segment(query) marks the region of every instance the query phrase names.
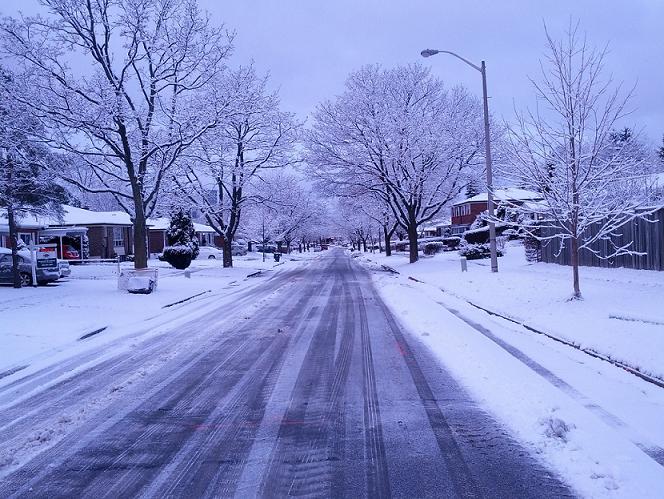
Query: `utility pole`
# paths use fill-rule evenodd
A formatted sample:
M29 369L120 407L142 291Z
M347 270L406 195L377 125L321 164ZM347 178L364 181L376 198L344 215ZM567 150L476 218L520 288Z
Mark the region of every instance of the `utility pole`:
M481 61L480 67L473 63L453 52L445 50L428 49L421 51L421 55L426 58L442 52L455 57L481 73L482 77L483 103L485 143L485 158L486 172L487 194L487 207L489 222L489 232L491 263L491 272L498 272L496 234L494 217L495 213L493 194L492 163L488 99L485 61Z

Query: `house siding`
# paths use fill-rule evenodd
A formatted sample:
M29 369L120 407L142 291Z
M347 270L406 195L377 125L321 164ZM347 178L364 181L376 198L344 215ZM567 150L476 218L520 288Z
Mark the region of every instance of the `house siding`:
M160 253L164 250L165 230L149 230L148 238L149 246L149 253Z
M474 222L478 215L487 210L487 202L472 202L470 203L463 203L452 207L452 214L451 218L452 222L452 227L459 226L469 226ZM458 209L462 210L465 209L470 211L462 215L454 214L458 212Z

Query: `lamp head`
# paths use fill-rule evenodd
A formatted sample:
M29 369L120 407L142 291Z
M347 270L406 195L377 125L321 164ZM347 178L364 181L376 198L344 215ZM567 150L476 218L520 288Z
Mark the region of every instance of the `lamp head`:
M439 53L439 50L431 49L426 49L421 52L421 55L426 58L437 54Z

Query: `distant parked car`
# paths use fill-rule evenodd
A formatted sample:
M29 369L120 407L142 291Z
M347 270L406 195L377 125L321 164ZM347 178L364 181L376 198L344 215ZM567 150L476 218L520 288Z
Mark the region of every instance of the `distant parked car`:
M223 251L215 247L211 246L199 246L199 254L197 259L223 259Z
M12 260L11 249L0 248L0 283L13 283ZM19 251L19 271L22 286L30 286L32 283L32 259L30 253L26 251ZM45 284L56 281L60 278L60 271L58 267L52 268L36 269L37 284Z
M272 253L276 252L277 248L276 245L268 244L264 245L260 244L256 244L256 251L260 253L264 252L267 253Z
M246 245L239 242L234 241L232 242L231 243L231 254L234 256L243 256L247 254L247 247Z

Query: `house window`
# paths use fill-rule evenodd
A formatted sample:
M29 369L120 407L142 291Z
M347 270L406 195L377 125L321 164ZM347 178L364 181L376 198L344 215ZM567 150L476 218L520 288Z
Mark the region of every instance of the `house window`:
M123 234L122 227L113 227L113 246L116 247L124 247L124 239Z
M28 233L19 233L19 239L20 239L27 245L32 245L32 234Z

